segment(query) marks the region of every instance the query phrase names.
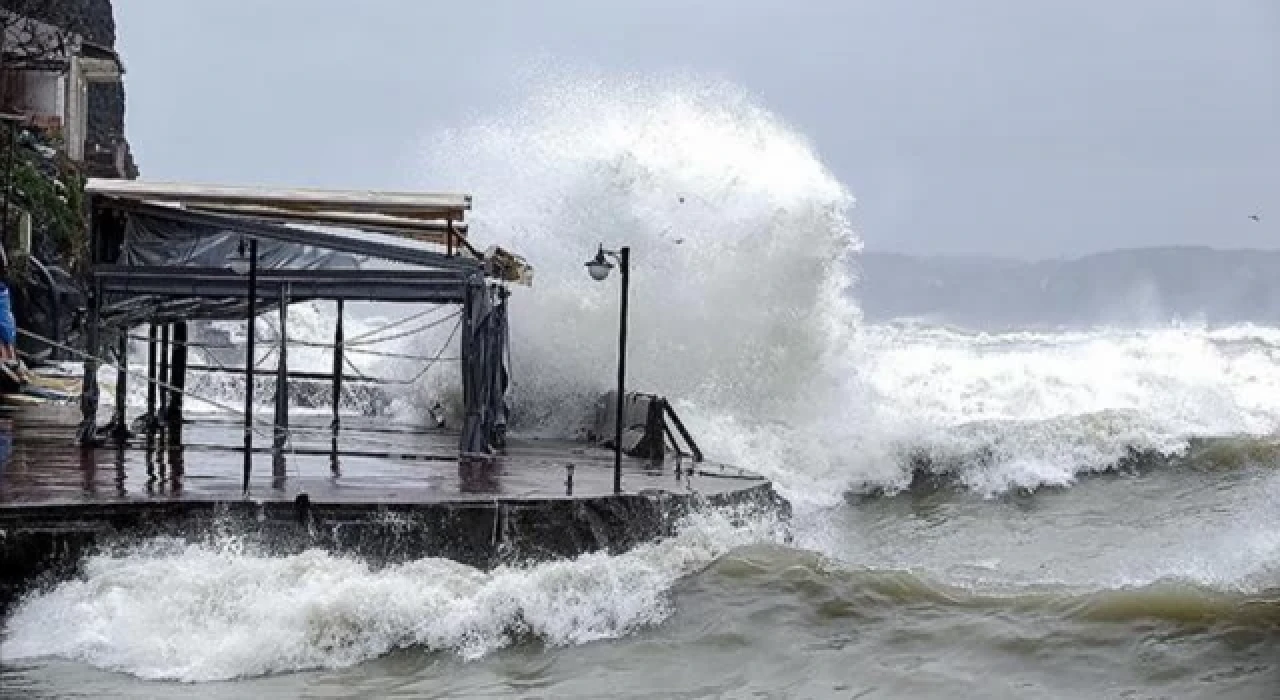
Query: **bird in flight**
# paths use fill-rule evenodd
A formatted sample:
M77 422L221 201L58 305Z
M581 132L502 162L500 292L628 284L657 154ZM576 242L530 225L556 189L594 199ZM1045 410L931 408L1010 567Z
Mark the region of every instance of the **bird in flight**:
M1261 220L1261 215L1259 214L1253 214L1249 216L1249 219L1255 222L1260 222Z

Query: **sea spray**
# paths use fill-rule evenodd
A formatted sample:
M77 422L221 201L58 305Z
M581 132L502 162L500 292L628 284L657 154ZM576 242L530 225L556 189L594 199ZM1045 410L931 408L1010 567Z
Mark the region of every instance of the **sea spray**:
M850 223L852 196L822 163L813 145L737 86L685 76L612 77L552 74L526 82L527 97L504 112L428 137L421 153L421 188L470 190L476 196L470 236L479 248L498 243L525 255L538 271L533 288L516 287L512 300L512 425L518 434L564 437L581 434L598 394L611 386L616 359L617 284L591 282L581 265L599 243L633 248L628 385L669 396L710 457L760 471L800 508L838 505L847 492L880 493L904 489L922 468L985 496L1071 484L1083 473L1113 469L1132 449L1177 455L1194 435L1267 435L1280 426L1280 343L1273 329L1239 326L1222 329L1191 325L1051 333L1030 332L982 333L904 323L861 324L852 269L859 243ZM437 401L457 412L457 365L444 362L421 374L422 360L351 354L350 360L367 375L414 381L411 386L388 386L391 419L418 423ZM332 338L332 307L309 303L291 312L289 336L321 344ZM353 337L408 311L395 306L353 305L348 308L348 336ZM376 349L409 355L431 354L453 331L445 325ZM239 377L211 374L190 386L235 404ZM290 356L296 367L324 371L332 364L326 350L304 346Z
M472 237L481 244L502 243L526 255L538 270L535 287L517 290L512 303L513 400L518 431L565 436L579 431L598 393L610 387L616 358L617 286L588 280L582 264L598 244L633 247L629 386L668 395L711 456L765 473L799 507L835 505L847 491L890 492L909 486L922 455L960 485L985 495L1071 484L1079 473L1111 469L1133 449L1174 455L1198 434L1265 434L1280 425L1280 348L1262 332L1179 326L1144 331L1105 329L1090 332L986 334L902 324L862 324L856 305L856 281L851 273L860 245L850 223L853 197L824 165L810 143L737 86L680 75L607 77L555 73L528 81L529 97L505 113L429 137L423 151L423 187L464 187L475 194Z
M551 76L536 81L528 99L504 114L431 137L424 150L424 186L464 186L476 196L471 237L483 244L502 243L526 256L537 270L535 286L512 296L513 422L518 431L563 435L577 433L597 396L610 385L616 356L617 286L591 282L582 266L598 245L632 247L628 386L667 395L688 418L695 434L714 455L799 484L824 471L842 449L814 443L809 427L836 420L857 425L844 389L853 379L847 349L859 316L849 294L851 257L860 247L849 220L853 197L823 164L808 141L734 85L682 76L604 78Z

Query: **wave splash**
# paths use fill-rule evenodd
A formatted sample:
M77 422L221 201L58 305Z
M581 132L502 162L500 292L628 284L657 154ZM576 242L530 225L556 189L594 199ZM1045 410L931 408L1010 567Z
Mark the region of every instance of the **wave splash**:
M376 569L360 560L314 550L279 558L231 537L198 545L176 540L150 540L123 554L93 556L85 562L83 576L20 602L7 621L0 659L13 660L58 656L149 679L213 681L308 669L346 667L405 647L451 652L469 660L529 639L557 647L613 638L662 621L671 613L669 590L675 581L702 568L733 547L775 538L777 522L765 516L744 520L737 514L716 513L691 516L677 536L615 557L602 553L526 567L502 567L486 572L443 559L428 558Z
M853 199L803 138L734 85L679 76L614 78L553 76L538 83L530 98L510 112L432 137L423 154L433 178L423 186L464 185L476 196L471 237L510 246L528 258L538 271L534 287L512 296L513 394L518 429L561 435L578 431L598 394L611 386L616 359L617 282L592 283L582 265L598 246L632 248L628 384L671 397L710 452L769 474L805 481L807 468L791 457L809 452L809 464L830 464L834 455L795 432L831 418L827 405L847 406L839 388L851 378L845 350L860 317L849 293L852 256L860 247L849 220Z
M615 78L557 75L533 81L532 97L508 113L434 136L423 150L433 178L423 186L464 185L477 196L472 237L512 245L538 268L535 287L515 295L513 305L514 396L518 429L562 435L579 431L596 396L609 387L616 358L616 285L591 283L581 265L600 242L634 250L629 384L670 396L710 455L766 474L797 505L832 505L847 491L894 491L909 486L922 460L982 495L1071 484L1080 473L1110 469L1132 449L1175 455L1196 435L1268 434L1280 424L1280 348L1266 332L1179 327L1144 331L978 334L938 328L861 322L852 270L860 244L851 225L852 196L824 165L807 141L735 86L678 76Z
M914 465L934 475L948 475L967 488L985 495L1071 484L1082 473L1112 469L1138 453L1232 460L1221 447L1215 452L1196 448L1195 437L1242 437L1236 456L1270 462L1265 443L1280 425L1280 344L1272 331L1245 326L1211 329L1199 325L1153 329L1110 329L1065 333L1016 332L993 334L903 325L865 327L861 333L866 381L877 397L874 428L881 456L905 469L890 486L903 487ZM886 487L884 481L853 482L864 488Z

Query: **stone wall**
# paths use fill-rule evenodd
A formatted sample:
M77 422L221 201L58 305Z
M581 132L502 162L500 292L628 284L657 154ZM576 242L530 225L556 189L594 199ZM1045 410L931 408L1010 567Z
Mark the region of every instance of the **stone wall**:
M88 98L89 108L85 148L87 173L92 176L111 177L118 174L115 154L118 148L124 149L124 176L136 177L138 172L125 137L125 92L123 84L95 84L90 86ZM111 0L0 0L0 8L58 26L80 35L91 43L115 51L116 29Z
M49 23L77 33L94 43L112 49L116 41L115 24L111 0L0 0L0 7L14 13Z

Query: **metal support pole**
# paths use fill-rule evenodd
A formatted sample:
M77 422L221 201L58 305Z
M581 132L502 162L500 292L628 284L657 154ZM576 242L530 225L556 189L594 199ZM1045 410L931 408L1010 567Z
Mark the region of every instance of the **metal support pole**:
M251 238L249 242L249 257L247 315L247 340L245 374L244 444L243 491L248 494L252 467L253 433L253 408L256 320L257 310L257 239Z
M102 300L101 284L95 282L90 292L90 297L88 301L89 311L85 348L87 358L84 363L84 371L80 406L82 415L82 420L78 430L77 441L81 446L90 447L97 445L96 422L99 394L97 375L99 367L100 339L100 320Z
M183 414L185 383L188 366L188 324L184 321L173 324L172 348L168 382L173 388L169 393L167 405L165 411L165 420L170 428L179 428L183 421Z
M278 356L275 401L273 441L273 450L278 453L282 451L286 444L289 427L288 402L288 361L287 352L288 348L287 327L288 290L286 285L282 285L280 291L279 307L280 341Z
M124 442L129 436L129 429L127 419L128 344L128 327L122 324L117 329L117 372L115 392L115 407L112 422L112 437L118 442Z
M336 319L333 362L332 418L331 427L335 434L340 430L340 419L339 415L344 365L344 301L340 298L336 303Z
M168 387L169 381L170 346L170 327L167 323L161 325L159 378L160 384L158 388L159 392L159 411L156 415L157 421L162 421L164 415L167 411L170 395Z
M158 326L154 321L149 324L148 335L147 374L148 379L146 413L146 429L149 440L153 435L158 421L157 406L157 346Z
M616 406L615 442L614 493L619 495L622 491L622 468L623 404L625 393L625 375L627 336L628 299L629 285L629 247L620 247L619 254L621 284L618 374Z
M86 356L83 367L83 379L80 403L82 419L77 432L77 443L83 447L93 447L96 443L96 418L98 406L98 386L97 381L99 345L99 331L102 300L102 287L99 281L93 280L89 292L85 350ZM84 219L87 227L86 236L89 242L89 262L91 267L99 261L95 219L95 201L93 195L85 197L84 208Z

